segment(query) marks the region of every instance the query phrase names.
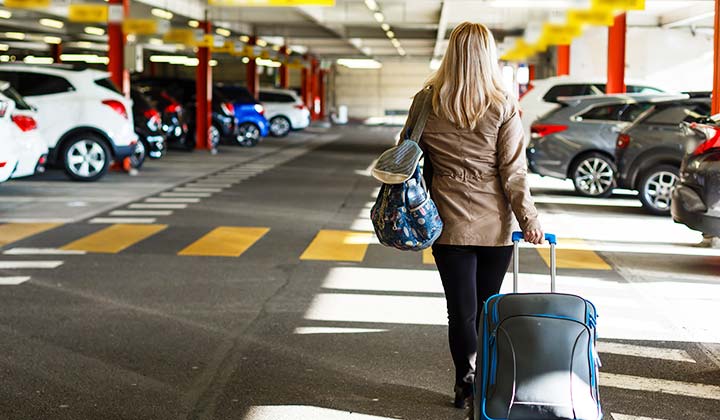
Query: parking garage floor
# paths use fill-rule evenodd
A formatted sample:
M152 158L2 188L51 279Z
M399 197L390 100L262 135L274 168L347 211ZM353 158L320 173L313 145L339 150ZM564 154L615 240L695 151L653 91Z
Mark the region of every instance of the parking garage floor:
M462 419L463 412L451 408L452 373L446 341L446 318L441 285L429 254L405 253L384 248L374 239L368 215L378 184L369 176L368 166L392 141L394 129L350 127L330 130L314 129L282 139L268 139L255 149L224 147L219 155L175 153L149 165L135 178L117 172L94 184L69 183L58 173L2 185L0 237L0 382L0 419L231 419L254 420L299 419ZM667 219L646 215L630 193L602 200L578 199L565 183L533 178L534 191L545 229L560 235L559 290L583 295L596 303L599 311L602 398L606 417L617 420L711 419L720 417L720 328L706 315L716 313L720 300L720 250L700 246L701 236ZM546 289L548 249L525 247L521 251L522 291Z

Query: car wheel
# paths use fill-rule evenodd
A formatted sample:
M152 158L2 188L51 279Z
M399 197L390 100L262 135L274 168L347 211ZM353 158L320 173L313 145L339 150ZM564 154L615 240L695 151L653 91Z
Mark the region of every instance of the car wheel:
M221 139L220 138L221 136L220 131L216 126L212 125L211 125L209 129L209 134L210 148L213 149L217 148L219 144Z
M291 130L291 123L287 118L282 116L271 118L270 123L270 132L272 136L277 137L284 137L288 135Z
M671 199L672 193L679 179L679 167L671 165L660 165L645 172L639 181L639 189L640 199L644 207L653 214L660 215L669 215L671 207Z
M66 173L71 179L79 181L94 181L100 178L107 172L110 161L110 154L108 148L98 136L93 134L82 134L75 137L66 145L63 155L63 165Z
M144 140L139 140L136 145L135 149L132 155L130 156L131 160L131 164L133 168L140 169L144 162L147 157L147 152L148 148Z
M578 160L573 166L570 172L576 191L579 195L587 197L607 197L611 195L615 184L615 166L610 157L598 153L591 153Z
M253 147L257 145L261 137L259 128L253 123L246 122L239 125L238 129L237 140L239 145L246 147Z

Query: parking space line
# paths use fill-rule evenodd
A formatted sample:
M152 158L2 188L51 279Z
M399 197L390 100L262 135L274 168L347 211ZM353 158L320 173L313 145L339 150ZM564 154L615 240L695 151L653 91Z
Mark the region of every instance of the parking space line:
M0 269L53 269L58 267L62 265L64 261L0 261Z
M115 224L92 234L61 247L64 250L77 250L96 253L108 253L112 254L120 252L129 247L167 228L167 225L147 225L125 224Z
M202 188L228 188L232 187L233 183L218 183L206 182L208 183L202 182L194 182L196 183L185 184L187 188L188 187L193 188L197 187Z
M201 199L197 198L180 198L158 197L151 197L145 199L145 203L199 203Z
M435 265L435 261L434 257L432 253L432 249L430 248L426 248L428 249L423 250L422 257L423 264L430 265Z
M654 347L633 345L600 341L598 344L598 352L608 354L613 354L636 357L693 363L697 363L685 350L677 349L670 349Z
M198 192L162 192L161 194L160 192L160 197L189 197L206 198L211 197L211 193L202 192L204 193Z
M222 188L197 187L178 187L173 189L173 191L178 192L182 192L203 193L213 193L222 192Z
M15 276L11 277L0 277L0 286L12 286L19 285L31 279L31 277L27 276Z
M178 255L191 256L209 256L232 257L239 257L267 233L271 229L262 227L238 227L222 226L216 228L178 253Z
M0 246L4 246L11 243L30 237L62 225L62 223L10 223L6 224L0 225Z
M3 252L3 254L8 255L83 255L87 253L83 251L69 250L63 250L55 248L12 248L8 250Z
M170 203L166 204L155 204L139 203L129 204L128 208L133 209L173 209L171 210L179 209L183 209L187 208L188 204L174 204Z
M655 418L638 416L630 415L615 413L611 413L613 420L665 420L663 419Z
M330 230L320 230L316 236L300 257L301 260L340 261L362 262L365 257L368 247L373 239L373 234L369 232Z
M115 210L110 213L110 216L169 216L173 214L173 210Z
M587 270L610 271L612 270L611 266L594 251L590 250L576 249L566 249L558 246L557 253L557 267L565 269L580 269ZM550 265L550 249L546 247L536 248L536 249L549 268ZM585 241L574 239L559 239L558 242L564 245L583 244Z
M659 379L601 372L599 382L601 386L630 390L669 394L694 398L716 400L720 400L720 386Z
M99 217L91 219L88 223L93 224L151 224L156 222L156 218L124 217Z

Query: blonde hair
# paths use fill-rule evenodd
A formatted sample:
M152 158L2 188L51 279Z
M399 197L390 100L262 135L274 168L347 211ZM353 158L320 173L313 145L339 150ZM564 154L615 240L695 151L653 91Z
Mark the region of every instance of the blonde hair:
M462 128L475 128L480 118L490 109L503 109L508 99L500 72L495 41L491 31L484 25L465 22L455 28L450 37L447 51L438 70L426 83L426 87L433 87L433 110L438 116L443 117Z

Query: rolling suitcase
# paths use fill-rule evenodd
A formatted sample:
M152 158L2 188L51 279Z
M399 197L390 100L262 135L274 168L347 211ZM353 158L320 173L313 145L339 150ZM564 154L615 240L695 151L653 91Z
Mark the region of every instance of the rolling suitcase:
M596 310L592 303L576 295L555 293L556 273L556 236L548 234L546 238L551 245L551 293L518 293L519 255L519 243L523 238L522 233L513 233L514 250L513 263L513 294L493 295L484 305L479 324L479 345L475 383L474 420L532 420L549 419L602 420L597 372L600 362L596 350Z

